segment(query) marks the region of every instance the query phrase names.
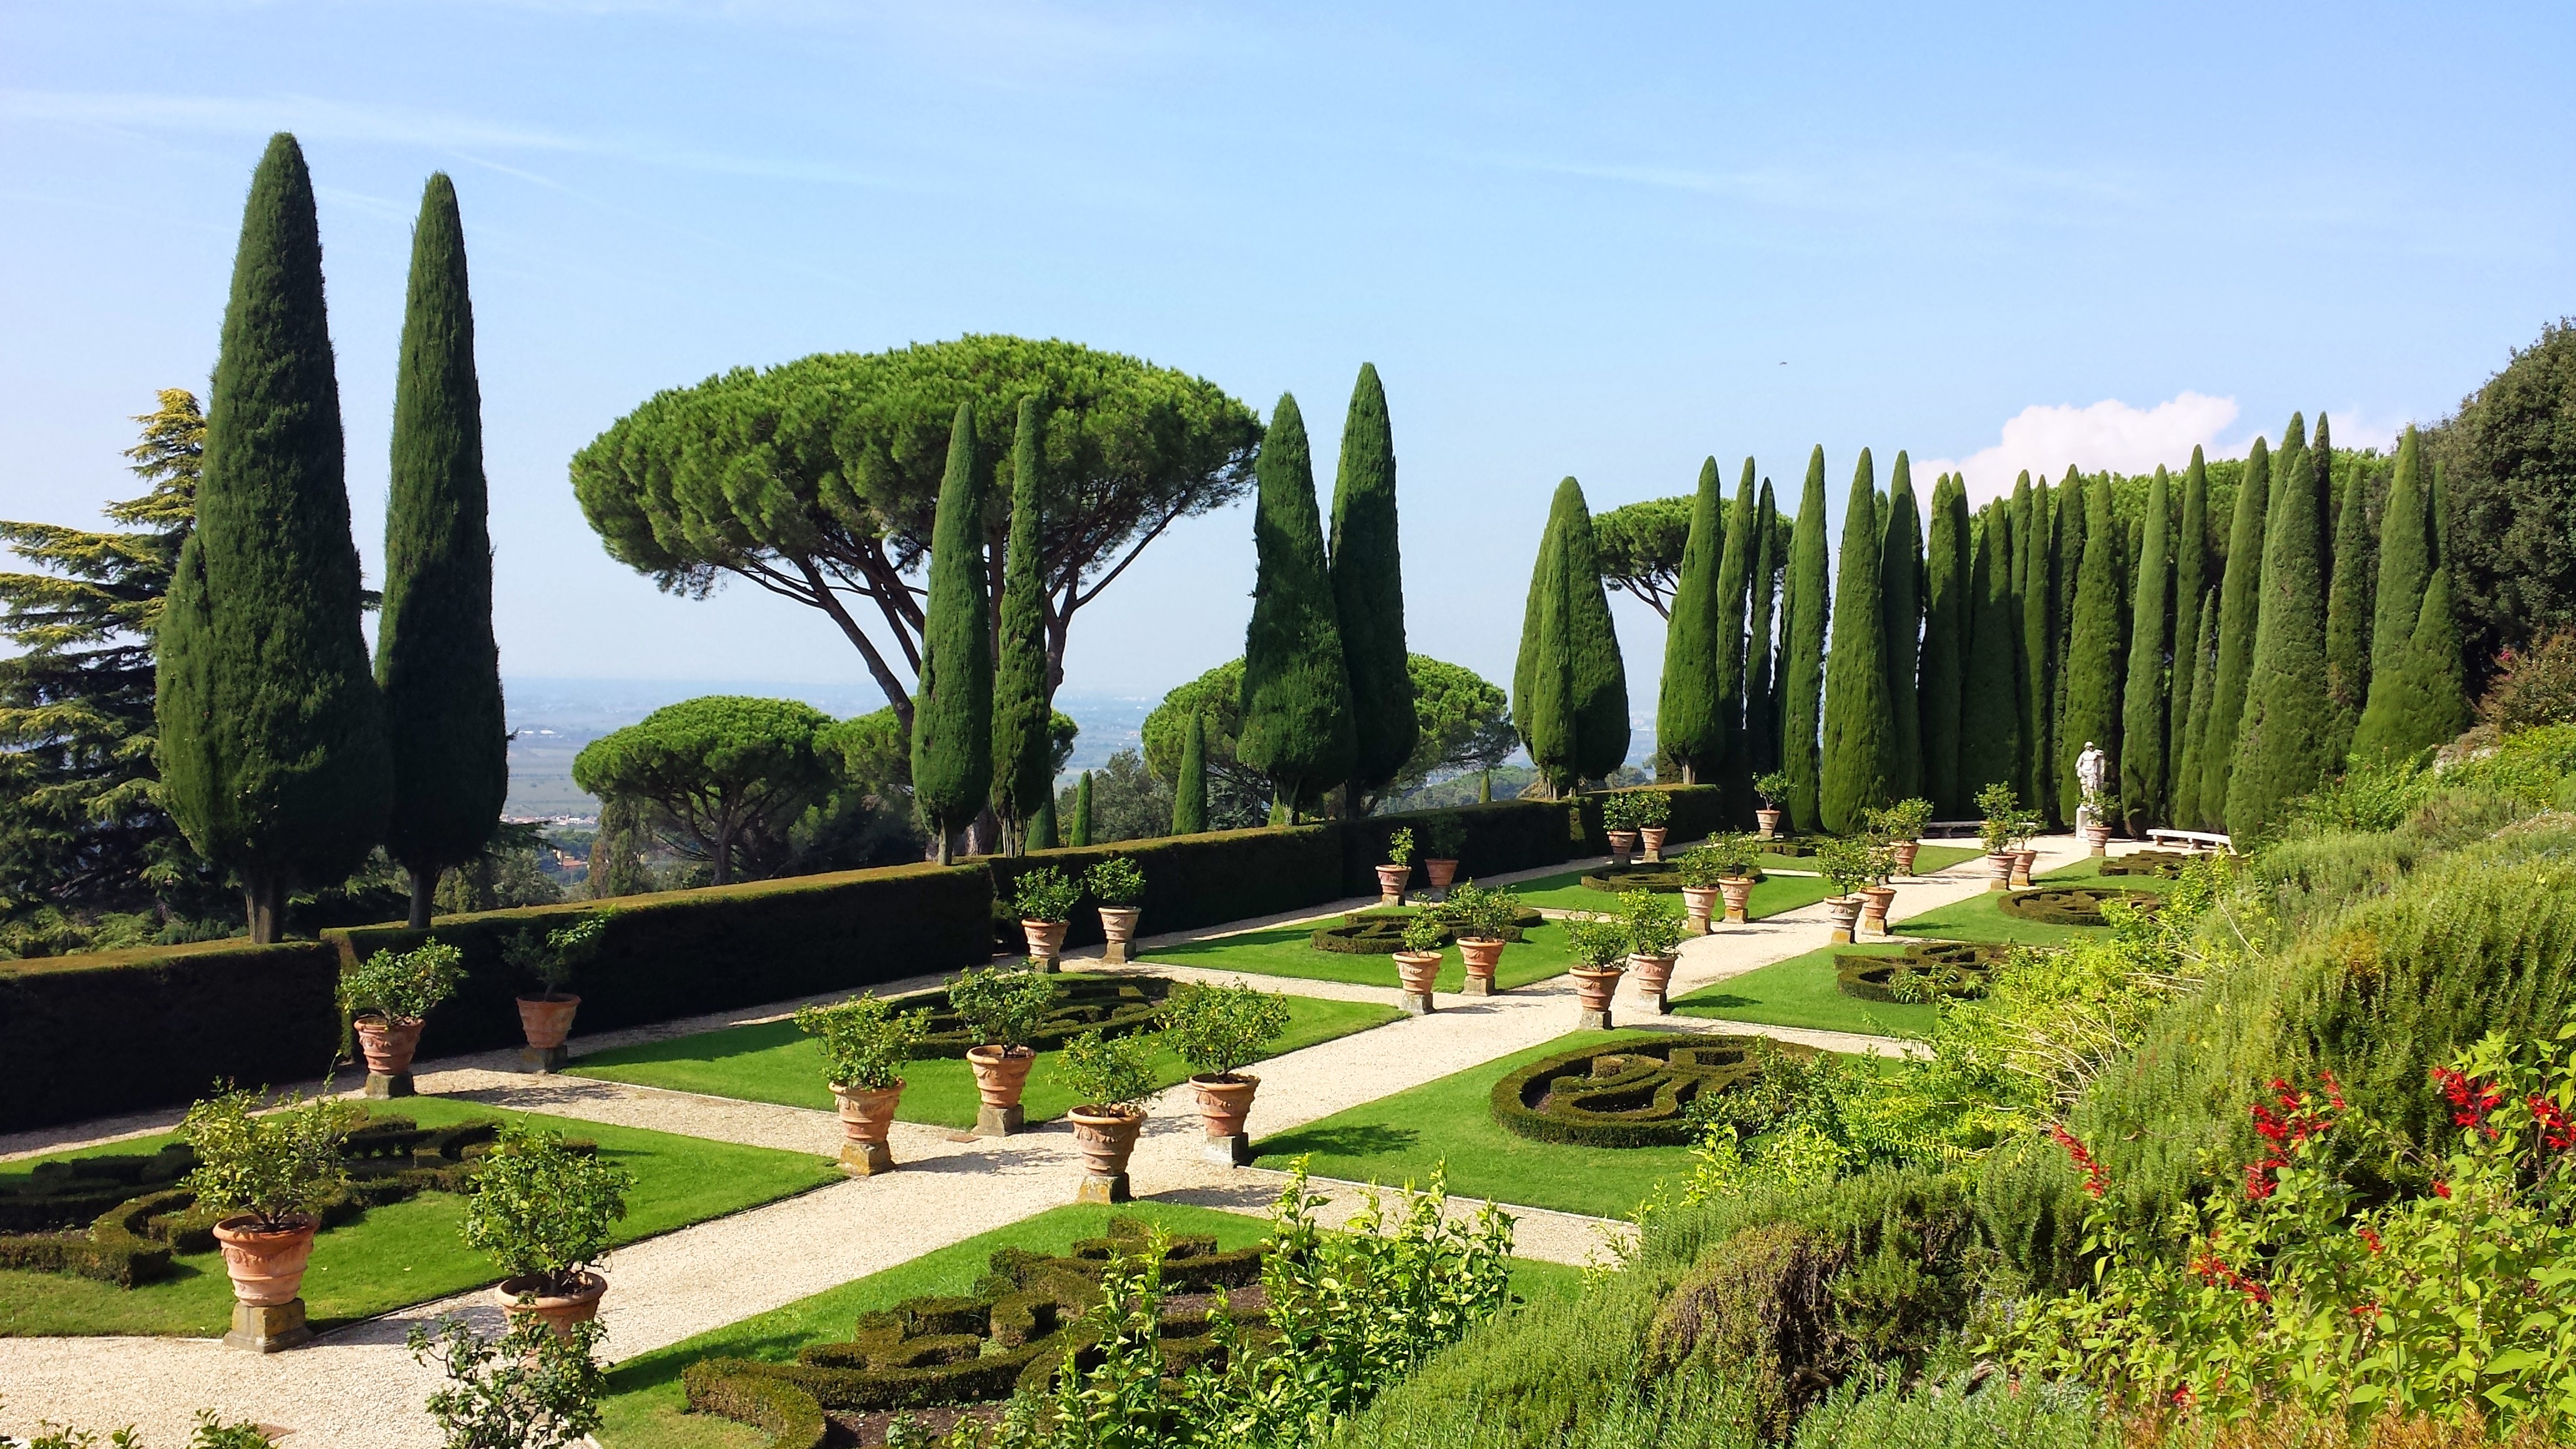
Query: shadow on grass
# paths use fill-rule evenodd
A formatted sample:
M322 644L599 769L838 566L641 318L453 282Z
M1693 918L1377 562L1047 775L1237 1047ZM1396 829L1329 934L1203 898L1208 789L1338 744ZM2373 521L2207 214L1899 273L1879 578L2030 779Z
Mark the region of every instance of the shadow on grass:
M1311 1153L1331 1157L1362 1157L1409 1152L1423 1136L1419 1130L1382 1124L1359 1124L1345 1127L1305 1129L1263 1142L1258 1150L1262 1156L1297 1156Z
M791 1019L692 1034L589 1053L573 1059L577 1066L618 1066L680 1061L712 1061L764 1052L806 1038Z

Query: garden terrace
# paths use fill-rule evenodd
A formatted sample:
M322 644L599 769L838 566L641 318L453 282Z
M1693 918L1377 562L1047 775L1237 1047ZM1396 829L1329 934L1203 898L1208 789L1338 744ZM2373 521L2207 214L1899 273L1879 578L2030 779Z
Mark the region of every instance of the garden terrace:
M1560 911L1604 911L1616 906L1616 891L1629 887L1587 884L1587 878L1602 874L1598 871L1567 871L1530 880L1514 888L1525 905ZM1770 873L1754 889L1748 908L1749 919L1762 920L1810 905L1833 894L1831 884L1812 874ZM1671 877L1673 891L1681 889L1678 874Z
M1931 1005L1865 998L1842 990L1841 982L1846 960L1896 960L1905 948L1901 945L1871 942L1856 946L1829 946L1737 974L1672 997L1673 1015L1725 1024L1739 1023L1847 1033L1890 1038L1927 1038L1936 1022L1935 1009Z
M1314 926L1293 924L1150 948L1137 954L1144 963L1384 987L1392 994L1400 985L1391 956L1318 950L1313 943ZM1525 986L1563 974L1574 962L1561 924L1547 923L1524 928L1523 940L1506 945L1497 967L1497 983L1504 989ZM1445 948L1436 990L1454 994L1464 983L1464 966L1454 945Z

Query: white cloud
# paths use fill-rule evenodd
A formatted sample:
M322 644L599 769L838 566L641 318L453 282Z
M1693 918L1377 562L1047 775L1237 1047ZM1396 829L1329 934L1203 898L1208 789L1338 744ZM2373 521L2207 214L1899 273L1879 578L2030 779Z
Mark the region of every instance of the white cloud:
M1946 472L1964 475L1972 504L2009 493L2020 471L2028 470L2036 480L2061 476L2070 465L2085 473L2107 469L2124 473L2149 472L2159 463L2175 468L2188 461L2193 446L2202 446L2210 458L2240 454L2249 442L2221 446L2217 435L2236 421L2240 409L2234 399L2186 392L2144 409L2111 398L2087 406L2034 404L2003 424L1998 442L1963 459L1928 459L1912 465L1918 478L1929 479Z

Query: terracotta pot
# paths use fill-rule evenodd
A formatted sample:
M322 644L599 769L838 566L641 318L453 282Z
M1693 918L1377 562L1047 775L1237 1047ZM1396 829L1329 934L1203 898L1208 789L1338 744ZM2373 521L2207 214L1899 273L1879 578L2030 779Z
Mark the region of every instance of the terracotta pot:
M1490 984L1494 979L1500 958L1507 943L1499 938L1459 937L1457 943L1463 962L1465 975L1471 979L1482 979Z
M1581 1008L1588 1012L1608 1011L1620 979L1625 974L1624 967L1614 965L1606 968L1574 966L1569 973L1577 986Z
M1143 1112L1117 1113L1091 1104L1073 1108L1067 1115L1072 1124L1077 1148L1084 1159L1086 1172L1095 1177L1114 1177L1125 1172L1146 1116Z
M370 1016L358 1018L353 1024L363 1058L370 1073L385 1076L397 1076L409 1072L424 1024L419 1018L388 1019Z
M1993 879L1993 889L2007 889L2018 866L2018 854L2012 850L1987 853L1985 860Z
M1122 944L1132 942L1141 913L1141 907L1125 907L1103 906L1098 908L1105 942Z
M516 1002L528 1046L540 1050L559 1048L564 1044L581 1001L579 995L549 996L535 998L519 997Z
M1612 830L1605 832L1615 864L1622 865L1630 863L1638 843L1638 832L1631 830Z
M1900 873L1913 876L1915 863L1921 847L1919 841L1911 840L1893 842L1892 848L1897 868Z
M1456 878L1459 862L1455 859L1426 859L1423 864L1427 880L1434 890L1446 892Z
M1390 905L1400 904L1409 883L1411 870L1409 865L1379 864L1375 869L1383 904Z
M1416 995L1428 995L1434 991L1436 980L1443 959L1440 951L1422 952L1398 951L1394 956L1403 991Z
M2106 825L2088 825L2083 828L2083 833L2089 848L2095 854L2105 853L2110 836L2110 828Z
M851 1142L879 1146L886 1144L904 1085L900 1078L893 1087L882 1089L849 1089L834 1083L830 1088L836 1099L846 1139Z
M1856 894L1848 896L1827 897L1824 903L1828 908L1833 929L1841 939L1849 939L1854 930L1864 904L1864 898Z
M1052 962L1059 957L1069 924L1062 921L1051 922L1022 919L1022 925L1029 955L1033 959Z
M259 1306L283 1304L298 1298L319 1226L318 1218L299 1214L289 1220L296 1225L280 1230L259 1230L256 1215L244 1214L220 1220L211 1231L220 1245L238 1302Z
M1211 1138L1229 1137L1242 1133L1259 1084L1259 1077L1248 1074L1195 1075L1188 1080L1198 1091L1199 1104L1206 1135Z
M970 1049L966 1056L984 1106L996 1109L1005 1109L1020 1104L1036 1054L1034 1049L1026 1047L1003 1048L991 1045L982 1045Z
M1660 861L1662 849L1668 834L1668 827L1647 827L1640 829L1639 834L1647 861Z
M1743 923L1748 920L1749 902L1755 883L1750 877L1722 878L1718 888L1725 902L1725 920L1729 923Z
M1629 966L1635 976L1639 993L1645 998L1660 999L1665 993L1678 958L1675 954L1654 955L1638 953L1629 956Z
M1757 809L1756 814L1760 838L1767 839L1777 838L1778 828L1782 813L1779 809Z
M577 1286L567 1293L555 1294L543 1291L542 1280L535 1277L507 1278L493 1290L495 1298L514 1325L530 1316L539 1317L558 1339L571 1339L574 1324L595 1320L608 1283L605 1277L584 1270L577 1274Z
M1864 887L1859 893L1863 899L1862 921L1872 929L1884 934L1887 929L1887 912L1896 893L1892 887L1884 886Z
M2026 886L2030 884L2039 851L2034 847L2025 847L2017 852L2017 861L2015 869L2016 884Z
M1681 892L1686 908L1686 927L1692 935L1709 934L1710 920L1722 893L1719 887L1684 887Z

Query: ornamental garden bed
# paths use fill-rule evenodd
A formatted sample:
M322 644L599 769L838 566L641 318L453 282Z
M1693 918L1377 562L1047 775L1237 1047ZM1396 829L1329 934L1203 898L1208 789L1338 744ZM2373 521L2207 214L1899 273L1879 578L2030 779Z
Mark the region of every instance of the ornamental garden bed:
M1616 1149L1691 1145L1701 1134L1690 1113L1694 1104L1751 1081L1761 1072L1752 1057L1755 1038L1696 1034L1668 1034L1607 1044L1593 1043L1545 1056L1505 1073L1490 1090L1489 1107L1494 1120L1517 1135L1541 1142ZM1818 1055L1810 1048L1783 1044L1778 1050L1801 1059Z
M1336 922L1316 926L1309 934L1309 945L1315 950L1339 954L1390 956L1403 949L1403 932L1407 923L1421 912L1417 908L1373 908L1347 913ZM1525 941L1527 932L1543 924L1545 919L1537 910L1525 909L1517 913L1514 924L1501 929L1505 942ZM1454 935L1443 932L1442 945L1454 943Z
M1998 904L2001 913L2019 920L2074 927L2100 927L2107 924L2103 911L2105 905L2116 902L2137 910L2155 910L2162 905L2162 896L2153 892L2094 886L2043 883L2029 890L2011 892L2000 897Z
M566 1067L567 1074L817 1110L833 1110L817 1042L786 1019L702 1033L585 1055ZM975 1126L979 1097L963 1052L970 1043L958 1045L955 1054L915 1059L906 1066L900 1120L963 1129ZM1402 1016L1393 1006L1289 996L1290 1026L1266 1055L1277 1055L1385 1024ZM1051 1066L1058 1052L1043 1049L1028 1081L1023 1103L1028 1122L1051 1120L1079 1103L1055 1081ZM1059 978L1064 990L1079 996L1136 990L1158 1002L1171 985L1164 977L1086 976L1069 973ZM1150 1041L1147 1049L1158 1089L1185 1081L1193 1070L1168 1048ZM1142 1030L1154 1024L1150 1015L1131 1015L1122 1023L1126 1031ZM945 1003L944 994L928 993L902 1001ZM1382 965L1392 986L1393 966Z
M1986 974L2009 958L2013 947L1997 943L1931 941L1910 943L1891 955L1844 951L1836 957L1837 985L1842 994L1871 1002L1917 1004L1940 1000L1975 998L1983 994Z
M1813 871L1816 867L1814 856L1816 837L1799 837L1784 841L1766 842L1761 862L1763 868ZM1928 874L1967 861L1979 859L1984 853L1978 848L1923 842L1919 847L1915 863L1916 875Z
M1602 911L1616 907L1616 890L1635 888L1627 885L1608 890L1585 885L1585 877L1596 872L1570 871L1531 880L1514 888L1525 905L1562 910ZM1831 885L1812 875L1773 875L1755 886L1748 911L1751 919L1759 919L1814 903L1833 893ZM1671 889L1680 889L1677 876Z
M424 1096L403 1100L399 1114L432 1131L477 1121L522 1121L594 1143L599 1154L628 1168L636 1178L628 1216L616 1225L613 1242L621 1245L844 1180L830 1159L625 1127L501 1110L471 1102ZM312 1325L318 1330L464 1291L498 1280L488 1256L466 1247L459 1232L465 1200L451 1190L433 1189L358 1212L318 1237L303 1291ZM131 1334L197 1337L219 1336L230 1322L234 1294L218 1252L175 1251L167 1275L132 1288L63 1273L0 1268L0 1336ZM156 1155L176 1137L164 1134L46 1158L48 1162ZM0 1191L20 1196L36 1176L34 1163L0 1169Z
M1901 956L1904 946L1872 943L1854 947L1837 946L1820 949L1704 986L1672 1001L1673 1014L1714 1021L1733 1021L1900 1038L1927 1038L1936 1023L1936 1010L1931 1005L1862 999L1840 989L1844 958L1891 959Z
M1400 985L1392 956L1363 955L1315 950L1311 938L1316 924L1311 921L1159 948L1146 953L1149 963L1380 986L1393 993ZM1526 929L1523 940L1505 947L1497 971L1497 983L1506 990L1562 974L1574 963L1562 924L1546 923ZM1445 950L1435 990L1453 994L1464 985L1463 965L1454 945ZM1587 892L1594 904L1612 899Z
M1985 891L1908 917L1894 925L1892 933L1898 939L1938 939L2040 945L2064 945L2104 928L2058 924L2005 913L2001 903L2008 893ZM2059 876L2050 876L2044 884L2059 881Z
M2178 876L2184 865L2195 857L2182 852L2151 849L2144 849L2121 856L2107 857L2095 863L2095 874L2104 877L2154 877L2168 880Z

